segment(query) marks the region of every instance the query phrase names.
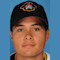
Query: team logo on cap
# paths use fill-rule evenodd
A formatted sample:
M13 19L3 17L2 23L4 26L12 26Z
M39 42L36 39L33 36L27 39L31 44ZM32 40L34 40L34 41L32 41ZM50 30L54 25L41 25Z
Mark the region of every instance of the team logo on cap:
M27 2L23 4L20 8L21 9L24 11L31 12L32 11L36 11L34 10L38 7L31 2Z

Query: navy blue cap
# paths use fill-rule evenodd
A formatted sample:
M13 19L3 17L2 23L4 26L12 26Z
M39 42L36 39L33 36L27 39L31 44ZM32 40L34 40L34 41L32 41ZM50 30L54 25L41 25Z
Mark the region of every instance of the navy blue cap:
M44 21L47 26L48 29L48 21L44 8L40 5L35 2L31 1L25 1L27 2L23 2L19 4L16 6L15 7L12 12L11 16L10 25L10 29L12 32L12 27L16 25L22 18L30 16L34 16L39 17Z

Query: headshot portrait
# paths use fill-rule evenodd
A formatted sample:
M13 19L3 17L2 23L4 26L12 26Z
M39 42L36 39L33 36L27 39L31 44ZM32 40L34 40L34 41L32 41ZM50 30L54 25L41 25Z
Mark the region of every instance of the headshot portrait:
M50 36L49 23L47 15L43 6L34 1L29 0L25 0L27 1L22 2L14 7L14 8L11 14L10 23L10 37L14 47L15 52L11 53L10 56L10 60L50 60L50 54L46 51L47 52L44 51L46 43L48 43L49 37Z

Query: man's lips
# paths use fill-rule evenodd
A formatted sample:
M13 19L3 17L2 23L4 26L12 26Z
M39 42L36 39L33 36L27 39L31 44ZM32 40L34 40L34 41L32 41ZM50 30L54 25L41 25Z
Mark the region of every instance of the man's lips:
M31 44L25 44L27 45L23 45L23 47L32 47L36 45Z

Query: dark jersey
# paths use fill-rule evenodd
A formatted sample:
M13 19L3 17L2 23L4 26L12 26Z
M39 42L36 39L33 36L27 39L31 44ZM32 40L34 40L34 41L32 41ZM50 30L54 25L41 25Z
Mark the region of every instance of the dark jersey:
M10 60L15 60L15 54L17 53L14 54L10 56Z

